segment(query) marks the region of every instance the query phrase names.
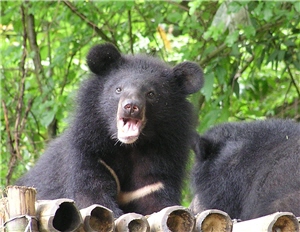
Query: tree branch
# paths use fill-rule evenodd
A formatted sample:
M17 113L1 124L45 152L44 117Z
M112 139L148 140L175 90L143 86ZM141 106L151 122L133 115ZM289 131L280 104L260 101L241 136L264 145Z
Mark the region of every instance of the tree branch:
M4 116L5 125L5 129L7 133L8 142L7 144L9 149L8 149L11 155L14 155L15 153L14 145L14 141L13 141L10 129L9 121L8 116L8 112L6 104L3 99L2 101L2 105Z
M129 31L130 45L130 49L132 54L134 53L133 48L133 42L134 44L132 33L132 27L131 14L131 10L128 10L128 15Z
M21 5L21 9L23 28L23 51L21 60L20 65L21 81L19 89L19 93L18 100L16 108L16 119L14 129L15 155L16 153L17 158L21 159L19 146L20 142L21 133L20 128L22 113L23 104L24 100L25 83L26 71L25 66L25 62L27 55L26 43L27 39L27 34L25 18L26 18L24 5Z
M43 90L42 85L42 81L40 81L45 79L42 63L41 65L41 60L40 51L39 47L37 43L37 37L35 29L35 22L34 15L32 14L28 14L27 17L27 31L28 39L30 46L31 49L34 53L33 61L34 63L35 71L39 87L39 90L42 94Z
M246 64L240 69L235 73L233 80L238 79L242 74L249 66L254 59L254 55L251 56L251 57L246 60Z
M24 115L20 124L20 132L22 133L25 127L25 126L28 116L33 104L34 98L33 98L29 100L25 111Z
M84 15L77 10L75 6L73 6L71 2L64 0L63 0L64 4L74 13L78 16L84 21L86 22L89 27L90 27L104 40L114 44L116 46L118 45L116 44L115 44L113 40L108 37L99 27L92 22Z
M23 117L23 110L25 90L25 82L27 71L25 68L25 64L27 56L27 48L28 32L32 33L32 31L28 30L26 22L26 10L23 4L20 6L23 29L23 34L22 55L19 69L21 78L18 92L16 110L16 114L15 112L16 117L14 127L13 137L11 132L8 117L8 112L7 107L4 101L2 99L2 106L4 110L4 117L5 121L6 131L8 135L8 145L10 156L8 167L8 171L6 177L6 184L9 185L17 160L22 159L20 152L20 144L21 136L25 127L25 124L32 105L33 103L33 99L29 100L28 104Z
M13 141L10 129L8 117L8 112L7 107L4 101L2 99L2 105L4 113L4 117L6 130L8 137L8 149L10 153L10 155L8 167L8 171L6 175L6 185L9 185L12 175L17 159L17 155L16 150L14 147L14 141Z
M209 54L203 59L199 62L200 66L204 66L207 63L212 59L218 55L224 50L227 48L227 44L223 43L223 44L216 48L213 52Z
M294 78L290 69L289 65L286 63L287 69L289 74L291 78L291 82L294 86L297 92L299 99L300 97L300 92L297 84Z

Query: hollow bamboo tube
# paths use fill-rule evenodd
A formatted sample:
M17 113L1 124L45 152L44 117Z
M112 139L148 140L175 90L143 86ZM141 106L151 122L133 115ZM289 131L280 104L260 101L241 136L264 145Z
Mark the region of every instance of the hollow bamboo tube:
M233 224L231 219L228 214L220 210L214 209L209 209L211 210L206 210L196 215L196 220L195 225L194 232L212 232L210 231L219 232L231 232L232 230Z
M297 219L292 213L288 212L277 212L277 213L254 219L240 222L233 224L233 232L241 232L239 231L248 232L257 232L255 231L264 232L278 232L276 231L285 232L299 232L299 223Z
M3 226L6 232L14 231L32 231L37 232L38 230L36 216L35 206L36 194L36 190L33 188L22 186L8 186L7 189L6 207L6 211L5 222Z
M105 207L100 205L95 204L88 207L80 210L81 215L83 219L83 228L85 232L95 232L99 231L104 232L110 232L114 231L114 217L113 212L109 209Z
M150 231L150 227L146 218L142 215L134 213L128 213L119 217L115 222L115 232L148 232Z
M40 232L47 231L70 231L68 232L76 231L81 226L82 222L82 217L74 203L74 201L70 199L62 198L63 199L49 200L44 200L38 201L36 206L37 210L37 216L39 220L39 228Z
M178 232L189 232L193 231L194 225L194 217L191 212L187 209L181 206L172 206L163 209L160 211L156 213L151 214L148 218L148 220L150 227L150 231L153 232L163 232L167 231Z

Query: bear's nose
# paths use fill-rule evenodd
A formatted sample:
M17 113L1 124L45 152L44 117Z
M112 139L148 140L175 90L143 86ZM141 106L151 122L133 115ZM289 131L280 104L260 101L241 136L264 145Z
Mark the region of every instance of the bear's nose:
M126 116L129 117L137 117L139 114L140 110L138 105L133 102L131 102L124 104L124 108L123 106Z

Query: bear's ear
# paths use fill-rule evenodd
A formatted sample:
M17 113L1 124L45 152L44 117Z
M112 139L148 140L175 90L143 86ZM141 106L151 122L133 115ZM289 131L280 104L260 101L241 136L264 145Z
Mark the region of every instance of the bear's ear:
M191 94L196 92L202 87L204 82L202 69L195 63L191 62L184 62L177 65L173 68L173 73L175 77L185 94Z
M121 55L120 53L114 45L108 43L100 45L97 45L91 48L86 58L87 63L89 68L93 73L98 74L102 74L108 71L116 65L117 65L117 62L121 59Z

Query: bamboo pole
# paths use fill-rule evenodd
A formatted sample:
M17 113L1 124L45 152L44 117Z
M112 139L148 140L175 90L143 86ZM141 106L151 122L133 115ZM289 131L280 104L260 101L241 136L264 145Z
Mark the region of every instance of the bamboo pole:
M104 232L113 232L114 230L114 217L113 212L109 209L105 207L100 205L95 204L88 207L80 210L81 215L83 219L83 228L79 231L91 232L95 232L99 231Z
M115 222L115 232L150 232L150 227L146 218L142 215L135 213L128 213L119 217Z
M37 201L36 205L37 211L37 216L39 220L39 228L40 232L47 231L55 232L56 231L70 231L68 232L76 231L79 229L82 223L82 217L74 203L74 201L70 199L62 198L63 199L49 200L45 200Z
M187 209L181 206L173 206L171 207L167 207L156 213L151 214L148 218L148 221L150 225L150 231L153 232L163 232L167 231L178 232L189 232L193 231L194 225L194 217L191 212Z
M258 218L246 221L244 221L233 224L233 232L241 232L239 231L248 232L278 232L276 231L285 232L299 232L299 223L297 219L292 213L288 212L278 212L273 214Z
M4 230L4 224L6 220L8 214L7 209L7 199L8 198L4 197L0 199L0 231Z
M233 224L231 219L228 214L220 210L214 209L210 209L212 210L206 210L196 215L196 220L195 225L194 232L212 232L210 231L219 232L231 232L232 230Z
M7 190L7 195L5 207L5 222L3 226L6 232L14 231L14 232L18 231L20 232L29 231L36 232L38 231L36 215L35 206L36 194L36 190L33 188L21 186L8 186L6 192Z

